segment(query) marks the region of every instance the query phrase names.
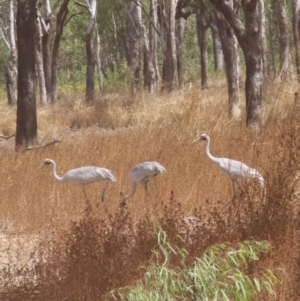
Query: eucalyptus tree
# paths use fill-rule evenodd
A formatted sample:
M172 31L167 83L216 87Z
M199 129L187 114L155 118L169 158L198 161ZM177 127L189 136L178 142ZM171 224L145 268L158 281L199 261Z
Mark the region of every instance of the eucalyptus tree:
M14 2L13 0L9 0L6 7L3 7L3 15L8 15L7 21L7 25L4 21L5 18L1 18L0 27L0 39L2 39L9 53L8 65L6 67L5 76L6 82L6 86L8 101L8 105L16 104L17 100L17 70L16 65L17 57L17 53L15 37L15 21Z
M263 95L264 65L264 45L263 36L264 30L263 15L263 0L242 0L240 1L243 12L243 19L239 16L238 12L234 10L226 0L209 0L224 16L234 31L243 52L246 66L246 81L245 85L246 103L246 124L255 131L259 131L261 127L263 108Z
M47 97L45 81L44 69L43 60L42 39L42 31L41 20L42 18L38 9L37 8L37 13L35 17L35 23L34 42L35 40L34 47L35 61L36 67L36 71L37 75L40 94L40 102L43 106L47 101Z
M56 0L56 1L51 7L50 0L43 0L43 4L41 7L40 20L42 32L42 46L43 64L44 76L45 80L45 84L47 96L47 100L50 100L52 92L51 65L51 47L50 42L51 26L52 20L55 15L55 12L58 7L60 0Z
M300 0L293 0L292 4L293 6L293 33L294 37L295 53L296 68L297 72L298 81L300 82Z
M200 53L201 75L201 85L202 89L203 89L207 88L208 74L208 57L207 48L208 42L207 31L209 28L209 18L206 12L207 10L207 5L205 0L199 0L196 9L197 34L199 49L200 49Z
M177 4L178 0L158 0L158 18L160 26L160 36L163 59L162 83L162 87L168 91L173 90L177 85L177 57L176 48L175 17Z
M58 59L59 50L62 34L63 36L64 27L67 20L67 18L69 11L68 7L70 0L63 0L56 16L56 27L55 32L52 49L51 64L51 102L54 103L57 101L57 79Z
M35 17L37 14L36 0L17 0L17 38L18 60L18 76L17 111L16 134L16 148L35 144L37 137L37 126L36 103L35 88L36 78L35 67L34 44Z
M224 58L223 54L222 43L220 35L215 16L213 15L215 14L211 14L210 22L209 25L211 30L212 36L213 47L214 55L214 67L216 71L223 70L224 66Z
M290 43L289 38L289 26L288 21L287 10L285 0L274 0L275 2L276 13L278 22L278 30L279 48L279 52L280 74L280 79L285 80L292 78L293 69L290 50L289 43Z
M97 0L91 0L84 2L74 1L77 5L85 8L89 14L89 20L86 32L85 42L86 58L86 100L90 101L94 99L94 76L95 64L94 41L93 43L94 38L94 34L96 22Z
M228 108L229 116L235 118L240 117L241 112L239 107L240 103L240 91L239 87L240 79L240 67L238 49L238 43L234 31L227 21L223 15L218 9L214 8L214 14L215 20L222 45L222 49L224 57L226 75L228 88ZM237 8L237 2L233 0L229 0L228 3L235 11Z
M142 16L141 5L141 1L136 1L126 0L127 19L129 40L128 46L129 54L129 65L132 71L131 88L132 94L135 95L137 87L141 79L141 64L140 66L141 58L141 52L142 42L141 44L142 33L141 20Z

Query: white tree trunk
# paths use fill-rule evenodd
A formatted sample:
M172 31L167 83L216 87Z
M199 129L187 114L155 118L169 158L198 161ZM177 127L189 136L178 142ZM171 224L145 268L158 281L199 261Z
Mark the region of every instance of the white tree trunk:
M39 12L37 8L37 11L35 25L34 44L35 60L37 76L39 86L40 98L40 104L45 105L47 101L47 94L46 89L44 72L42 54L43 54L42 47L42 34L41 21L40 23L41 17Z
M103 75L101 70L102 66L101 57L100 58L101 43L98 29L98 25L96 23L96 62L98 74L99 84L99 88L100 94L103 94L104 90L103 83Z

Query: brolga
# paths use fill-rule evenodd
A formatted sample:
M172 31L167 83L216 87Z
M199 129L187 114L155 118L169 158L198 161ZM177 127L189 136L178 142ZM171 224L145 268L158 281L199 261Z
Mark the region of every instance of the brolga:
M232 199L226 206L233 201L236 197L235 187L235 183L239 183L236 181L240 178L256 178L260 182L261 186L264 186L264 179L262 175L255 169L248 166L242 162L226 158L218 158L213 156L210 152L210 138L207 134L203 134L192 142L195 143L201 141L206 141L206 154L209 159L217 166L218 166L222 173L230 177L232 181L233 191L234 194Z
M159 174L161 174L166 173L166 169L159 163L154 161L150 162L144 162L137 165L133 167L130 171L128 175L131 182L131 192L127 195L125 195L121 201L120 206L124 206L126 205L126 201L134 195L136 190L137 183L141 184L144 188L147 196L148 192L148 187L147 187L149 180Z
M53 176L58 182L65 183L71 183L76 184L81 186L82 188L87 205L89 204L86 194L85 187L88 184L93 183L99 181L111 181L116 182L117 180L110 170L105 168L93 166L85 166L70 170L66 174L61 177L57 175L56 170L56 164L54 160L50 159L46 159L43 163L39 168L39 169L47 165L52 165L52 172ZM102 193L101 200L104 201L104 196L106 188L107 188L108 182L107 182L104 188Z

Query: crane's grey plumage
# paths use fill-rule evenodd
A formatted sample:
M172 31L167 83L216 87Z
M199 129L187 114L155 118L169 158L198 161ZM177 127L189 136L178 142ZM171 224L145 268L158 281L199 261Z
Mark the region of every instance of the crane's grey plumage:
M136 188L137 183L140 183L144 188L147 194L148 191L147 186L149 180L155 176L159 174L162 174L166 172L166 169L159 163L154 161L150 162L144 162L137 165L133 167L130 171L128 175L130 180L131 180L131 191L128 195L124 196L121 202L122 207L126 204L126 200L130 198L135 194Z
M257 178L260 183L262 187L264 184L264 179L262 175L255 169L248 166L242 162L226 158L217 158L211 155L210 150L210 138L207 134L203 134L192 142L195 143L201 141L206 141L206 154L211 161L220 168L223 173L231 178L233 187L234 194L233 199L235 198L235 182L240 178Z
M109 169L93 166L85 166L70 170L62 177L58 176L56 172L56 164L54 160L50 159L46 159L43 163L39 168L41 168L47 165L52 165L52 173L54 178L58 181L62 183L72 183L77 184L82 186L83 191L86 201L87 199L85 189L85 185L99 181L104 181L109 180L115 182L118 180L116 178ZM101 198L103 202L104 199L104 194L107 187L108 182L104 189Z

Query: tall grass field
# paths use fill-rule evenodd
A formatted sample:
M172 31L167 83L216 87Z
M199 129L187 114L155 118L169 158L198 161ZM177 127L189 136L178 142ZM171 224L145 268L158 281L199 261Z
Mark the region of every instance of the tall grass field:
M225 81L215 80L206 91L195 85L190 89L186 88L167 94L155 94L140 93L136 96L112 94L98 97L93 105L85 105L84 96L79 94L64 96L57 105L38 107L38 138L41 146L55 140L60 142L45 147L21 152L14 151L14 138L0 140L1 168L0 173L0 300L105 300L110 291L130 285L143 278L142 266L146 266L157 243L157 229L164 230L171 244L186 250L186 265L192 264L194 257L200 258L208 248L221 243L229 243L233 246L246 240L269 241L270 250L245 269L245 273L259 275L264 269L279 270L278 282L274 288L275 294L262 292L255 300L300 300L300 218L299 214L300 180L300 107L299 88L296 83L279 83L265 87L263 125L260 133L255 133L246 127L244 98L241 94L242 119L229 119L227 111L227 87ZM62 175L72 168L89 165L109 168L117 178L117 182L109 183L104 203L100 198L105 182L98 182L86 186L86 191L91 207L87 207L81 187L71 184L57 182L52 176L51 167L38 168L47 157L57 162L57 174ZM211 137L211 152L214 156L236 159L256 169L265 177L264 189L254 180L240 179L235 201L226 206L233 194L231 182L205 155L205 143L191 144L203 132ZM156 176L149 183L147 197L142 186L138 186L134 197L129 199L125 208L119 206L122 196L130 192L131 187L127 172L136 164L145 161L158 161L167 169L166 174ZM4 102L0 105L0 134L7 136L15 132L16 108L7 108Z

